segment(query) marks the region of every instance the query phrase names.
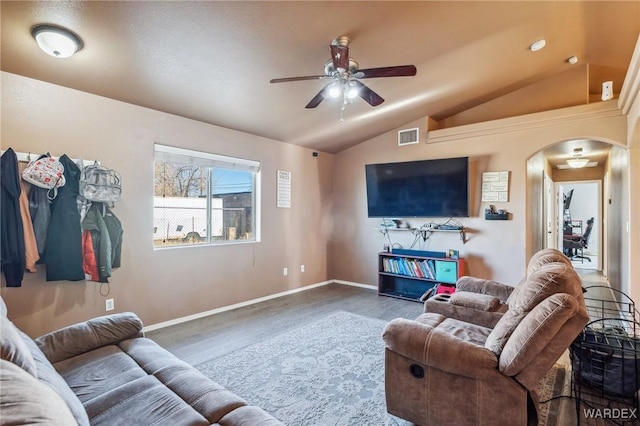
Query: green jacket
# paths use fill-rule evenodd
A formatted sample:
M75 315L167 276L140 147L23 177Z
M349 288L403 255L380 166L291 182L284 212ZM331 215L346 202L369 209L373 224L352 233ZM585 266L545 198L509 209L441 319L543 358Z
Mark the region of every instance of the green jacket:
M112 273L112 268L120 266L122 239L123 232L120 222L106 205L94 202L89 209L82 223L82 227L83 231L89 230L92 235L93 245L100 278L100 282L107 282Z

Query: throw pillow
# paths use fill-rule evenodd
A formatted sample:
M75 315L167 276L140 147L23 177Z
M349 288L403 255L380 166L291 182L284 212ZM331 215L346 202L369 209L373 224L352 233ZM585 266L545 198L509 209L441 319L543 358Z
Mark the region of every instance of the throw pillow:
M4 360L0 360L0 400L0 411L2 415L2 424L13 425L69 426L77 424L68 407L58 394L46 385L35 378L13 363Z
M19 331L11 321L5 315L0 315L0 354L2 359L15 364L34 377L37 377L35 360L24 341Z
M50 386L66 403L77 423L81 426L89 426L90 424L86 411L78 398L42 352L38 347L35 342L22 332L19 332L22 334L26 344L34 358L37 370L37 379Z

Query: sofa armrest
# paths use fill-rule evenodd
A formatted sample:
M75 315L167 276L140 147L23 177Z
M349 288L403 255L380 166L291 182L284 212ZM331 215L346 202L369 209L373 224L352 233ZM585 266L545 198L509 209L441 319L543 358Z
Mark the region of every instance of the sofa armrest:
M496 311L500 306L500 301L497 297L485 294L465 291L456 291L450 296L449 303L459 306L488 312Z
M143 336L143 325L141 320L133 313L128 312L115 314L94 318L87 321L69 326L44 335L34 340L52 364L104 346L115 344L127 339Z
M489 280L468 276L464 276L459 278L456 284L456 291L466 291L476 293L485 294L496 297L502 301L506 301L514 289L513 286L508 285Z
M499 374L498 367L498 358L494 353L486 348L453 336L427 324L402 318L398 318L389 322L383 331L383 338L388 349L424 365L454 374L477 379L487 379Z

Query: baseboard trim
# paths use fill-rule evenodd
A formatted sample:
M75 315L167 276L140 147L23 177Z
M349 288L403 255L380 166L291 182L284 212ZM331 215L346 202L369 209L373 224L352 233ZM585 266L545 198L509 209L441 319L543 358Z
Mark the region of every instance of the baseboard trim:
M359 283L347 281L339 280L332 280L333 283L345 285L368 289L377 290L377 286Z
M333 283L348 285L365 288L371 288L375 289L376 287L368 285L345 281L337 280L330 280L289 290L271 295L242 302L202 312L147 326L143 328L143 332L147 332L160 329L216 314L248 306L265 301L300 292L324 286Z

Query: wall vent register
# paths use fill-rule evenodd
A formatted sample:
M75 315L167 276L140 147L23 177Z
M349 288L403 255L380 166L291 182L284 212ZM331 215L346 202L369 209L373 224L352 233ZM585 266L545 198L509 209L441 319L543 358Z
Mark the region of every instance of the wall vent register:
M398 145L400 146L419 143L419 128L413 128L411 129L407 129L398 131Z

